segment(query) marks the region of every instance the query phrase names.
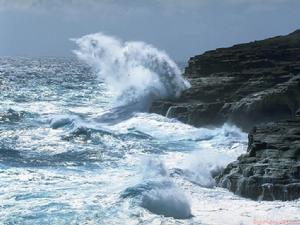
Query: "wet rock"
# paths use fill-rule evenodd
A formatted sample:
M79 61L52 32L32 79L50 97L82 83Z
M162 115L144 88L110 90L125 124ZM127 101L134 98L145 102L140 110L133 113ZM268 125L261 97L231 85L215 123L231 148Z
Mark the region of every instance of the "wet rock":
M236 45L229 48L221 48L190 58L184 74L190 82L192 87L184 92L180 98L174 102L168 101L158 101L154 102L151 111L177 119L196 126L213 125L217 125L226 121L230 121L240 126L245 130L250 130L252 126L260 123L280 120L285 119L295 118L296 112L300 106L300 30L285 36L280 36L260 41L256 41L249 43Z
M222 103L203 103L188 105L190 104L186 104L182 103L184 104L179 104L171 106L169 108L166 114L167 117L173 118L175 117L181 121L185 123L192 124L195 126L207 125L214 124L222 124L223 119L223 115L220 113L215 113L220 111L223 105Z
M226 188L235 193L241 196L257 200L291 200L300 198L300 118L279 122L275 123L269 123L255 127L249 134L249 141L247 153L241 156L234 162L230 163L216 179L218 186Z

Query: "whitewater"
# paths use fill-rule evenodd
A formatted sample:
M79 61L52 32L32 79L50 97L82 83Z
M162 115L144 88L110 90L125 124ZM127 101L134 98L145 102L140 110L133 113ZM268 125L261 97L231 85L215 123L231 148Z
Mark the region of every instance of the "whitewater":
M234 125L228 124L215 128L195 127L182 123L177 120L148 112L152 101L159 99L177 99L182 92L190 87L189 82L181 76L182 70L166 53L148 44L141 42L127 42L101 33L97 33L71 40L78 46L74 52L77 57L63 58L48 57L40 58L16 57L0 57L0 224L153 224L202 224L217 225L264 224L297 224L300 220L300 200L288 202L275 201L271 202L254 201L237 196L225 189L216 187L213 176L240 155L246 152L248 139L247 135Z

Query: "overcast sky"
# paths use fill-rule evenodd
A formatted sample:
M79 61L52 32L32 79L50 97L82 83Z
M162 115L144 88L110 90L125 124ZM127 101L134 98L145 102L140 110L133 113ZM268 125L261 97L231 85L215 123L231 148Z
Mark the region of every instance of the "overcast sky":
M282 34L286 34L300 28L300 0L0 0L0 55L5 56L23 55L36 56L70 56L75 46L69 39L79 37L88 33L102 32L130 41L134 40L146 42L166 51L173 58L177 60L185 60L189 57L219 47L224 47L239 43L251 41Z

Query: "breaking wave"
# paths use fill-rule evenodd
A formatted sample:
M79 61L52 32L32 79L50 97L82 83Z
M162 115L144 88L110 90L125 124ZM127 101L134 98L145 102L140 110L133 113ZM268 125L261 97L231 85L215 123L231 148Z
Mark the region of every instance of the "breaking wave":
M147 109L153 99L157 99L174 98L179 97L182 91L190 87L190 83L181 76L181 72L176 64L166 53L155 48L143 42L125 42L114 37L99 33L95 33L76 39L72 39L78 45L78 49L74 51L78 58L82 60L92 67L96 72L101 80L105 82L109 90L115 96L115 106L121 106L136 103L138 108L136 111L141 111Z

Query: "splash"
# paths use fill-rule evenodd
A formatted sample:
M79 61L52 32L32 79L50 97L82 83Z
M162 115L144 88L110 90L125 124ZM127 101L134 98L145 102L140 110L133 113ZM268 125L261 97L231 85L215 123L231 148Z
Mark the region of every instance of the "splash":
M172 217L176 219L187 219L192 217L191 209L191 205L189 200L186 196L183 190L180 189L170 178L167 169L162 161L155 159L150 159L150 158L143 162L144 168L143 179L141 183L135 186L127 188L122 194L121 197L125 198L132 197L138 199L140 205L151 212L159 215L163 215L166 217Z
M179 97L182 91L190 87L190 84L181 76L181 72L176 64L166 53L155 48L143 42L124 42L114 37L105 35L101 33L97 33L84 36L78 39L71 39L78 45L78 49L74 51L78 58L82 60L92 67L97 73L100 79L104 81L116 98L116 106L125 105L143 101L150 104L152 100L156 99L175 98Z

